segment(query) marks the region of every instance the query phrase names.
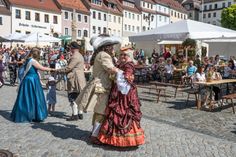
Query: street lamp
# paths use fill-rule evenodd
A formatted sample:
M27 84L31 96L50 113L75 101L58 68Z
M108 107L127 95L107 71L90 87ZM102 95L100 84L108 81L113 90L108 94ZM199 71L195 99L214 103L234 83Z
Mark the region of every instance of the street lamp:
M147 23L148 21L149 30L150 28L150 24L154 19L154 15L153 15L150 13L147 14L149 15L144 15L144 21L145 19Z

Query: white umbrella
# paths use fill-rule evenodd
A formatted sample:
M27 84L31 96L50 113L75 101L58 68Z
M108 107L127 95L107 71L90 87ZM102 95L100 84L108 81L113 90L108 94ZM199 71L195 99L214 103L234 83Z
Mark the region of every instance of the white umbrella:
M5 37L3 37L12 42L23 42L25 41L20 38L22 38L26 35L24 34L23 34L15 32L16 33L13 33Z
M56 38L51 36L38 33L34 33L30 34L22 38L22 40L24 40L26 42L59 42L62 40L58 38Z
M168 40L184 40L188 38L194 39L197 40L216 39L223 38L236 38L236 31L209 24L204 23L191 20L184 20L162 26L155 29L136 34L132 36L129 37L129 38L131 42L142 41L149 41Z

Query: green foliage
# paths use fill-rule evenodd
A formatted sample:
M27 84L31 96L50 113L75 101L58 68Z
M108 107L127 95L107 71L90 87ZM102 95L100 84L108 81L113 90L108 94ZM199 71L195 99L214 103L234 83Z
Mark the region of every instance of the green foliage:
M196 41L193 39L187 38L184 42L183 40L182 46L186 48L187 47L195 48L196 46Z
M223 27L231 29L236 30L236 4L231 5L230 7L226 8L222 11L221 18L221 23Z

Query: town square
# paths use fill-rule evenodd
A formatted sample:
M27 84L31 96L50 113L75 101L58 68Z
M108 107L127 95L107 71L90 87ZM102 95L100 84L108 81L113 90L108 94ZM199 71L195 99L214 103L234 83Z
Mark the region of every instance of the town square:
M236 118L235 114L236 90L236 1L232 0L23 0L0 0L0 157L111 157L115 156L144 157L236 157Z

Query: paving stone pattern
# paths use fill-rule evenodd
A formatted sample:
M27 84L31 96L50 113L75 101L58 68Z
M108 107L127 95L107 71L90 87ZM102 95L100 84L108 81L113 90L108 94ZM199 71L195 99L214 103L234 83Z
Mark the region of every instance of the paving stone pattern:
M139 94L142 104L142 113L143 111L142 126L145 130L146 144L138 147L130 148L119 148L108 146L100 146L89 144L89 138L91 127L91 121L92 113L88 113L84 115L84 120L76 122L68 122L64 120L70 114L70 110L65 92L58 92L58 103L56 107L57 112L55 117L49 117L42 123L23 123L19 124L13 123L10 119L10 113L16 97L16 88L12 87L4 86L0 91L0 149L4 149L13 152L15 156L24 157L117 157L181 157L236 157L236 116L232 114L231 108L225 109L219 112L215 112L197 111L192 100L188 106L185 105L186 95L178 94L179 99L167 98L167 102L155 103L155 96L143 90L139 90Z

